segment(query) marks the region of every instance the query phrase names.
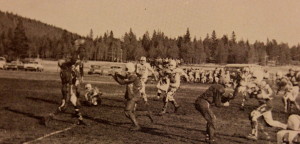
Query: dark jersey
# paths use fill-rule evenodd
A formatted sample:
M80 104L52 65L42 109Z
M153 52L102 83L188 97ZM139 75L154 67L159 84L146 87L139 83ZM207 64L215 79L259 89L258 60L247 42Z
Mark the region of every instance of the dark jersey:
M222 99L224 92L225 94L225 89L223 85L217 84L213 84L215 85L212 85L203 93L198 97L196 101L201 99L205 99L207 101L211 104L215 104L218 108L219 107L222 105Z
M293 86L298 86L299 81L298 80L296 76L296 72L294 75L291 75L289 72L286 76L290 81L291 82Z
M137 75L135 73L131 73L124 76L123 76L119 74L115 74L115 76L114 77L117 82L122 85L126 85L126 88L125 99L132 99L134 97L138 97L140 96L141 82Z

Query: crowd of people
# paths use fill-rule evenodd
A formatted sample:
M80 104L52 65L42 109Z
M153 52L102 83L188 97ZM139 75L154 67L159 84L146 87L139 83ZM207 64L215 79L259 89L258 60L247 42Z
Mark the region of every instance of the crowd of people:
M276 89L271 87L269 81L269 76L267 71L245 68L238 70L234 73L227 72L222 68L217 68L211 71L206 71L199 69L182 69L180 66L180 61L172 59L160 59L156 61L154 65L147 63L146 57L141 57L137 63L126 63L126 74L115 73L113 77L116 82L121 85L126 85L125 98L126 102L124 111L127 118L131 120L133 126L131 130L137 131L142 128L136 118L135 111L139 101L143 101L147 108L147 115L152 122L153 120L152 113L149 108L148 96L145 91L147 78L151 73L157 81L157 92L156 99L162 101L163 105L159 114L161 116L165 114L170 103L174 105L175 113L182 107L177 101L175 95L179 88L183 77L186 81L191 82L207 83L210 84L209 88L195 99L195 109L198 110L207 122L207 136L205 140L209 143L216 143L215 137L216 125L216 117L211 108L212 106L229 108L230 104L238 95L242 95L243 99L240 107L243 108L247 99L252 98L257 99L259 104L249 115L252 132L246 137L252 140L258 140L259 121L258 120L261 116L270 126L282 129L277 134L278 143L285 141L291 142L294 140L293 133L300 134L300 116L296 114L289 115L287 124L274 120L272 116L272 111L274 107L272 102L277 94L283 90L283 97L285 108L285 112L289 113L293 104L300 111L299 85L300 75L295 69L290 69L289 74L284 74L280 71L276 72L276 77L274 81L276 85ZM62 81L62 91L63 95L62 104L55 113L50 114L50 118L63 111L70 100L73 105L78 118L78 124L84 124L79 108L78 99L80 95L77 91L80 83L82 83L83 73L80 73L80 57L78 59L60 64L61 70L60 74ZM98 88L94 87L90 84L85 85L86 90L85 99L89 105L98 105L101 101L101 93ZM233 88L233 92L225 91L226 86ZM269 139L270 135L262 129ZM79 66L79 70L75 69ZM49 117L45 122L49 121Z

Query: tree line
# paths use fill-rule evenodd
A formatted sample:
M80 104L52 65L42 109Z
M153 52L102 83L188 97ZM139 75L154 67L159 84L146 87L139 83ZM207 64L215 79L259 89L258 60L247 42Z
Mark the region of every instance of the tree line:
M4 28L0 33L0 54L8 57L12 59L24 56L29 56L31 57L38 56L45 59L57 59L66 57L75 51L73 42L80 37L86 40L84 47L85 56L87 60L110 61L130 61L137 60L142 56L146 56L153 59L158 58L168 58L181 59L186 63L190 64L213 63L223 64L232 63L254 63L264 65L269 61L274 61L279 65L289 64L293 61L300 61L300 45L290 47L287 43L279 43L275 40L267 40L267 43L256 41L252 44L247 40L238 40L234 31L229 35L224 35L219 38L214 30L203 39L192 38L188 28L185 34L176 38L171 38L165 35L163 32L154 30L151 35L148 31L139 39L131 29L120 38L115 37L113 31L108 31L103 34L95 38L92 29L87 36L81 36L56 27L8 13L0 13L0 27ZM8 24L16 26L13 27L7 26ZM7 21L1 23L1 19Z

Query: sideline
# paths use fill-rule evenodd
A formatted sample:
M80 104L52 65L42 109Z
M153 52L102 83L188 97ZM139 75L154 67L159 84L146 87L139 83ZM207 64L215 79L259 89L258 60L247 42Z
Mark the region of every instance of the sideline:
M77 126L75 125L73 125L64 129L53 132L45 135L36 139L26 142L22 143L25 144L29 144L43 139L50 136L64 132L69 130Z

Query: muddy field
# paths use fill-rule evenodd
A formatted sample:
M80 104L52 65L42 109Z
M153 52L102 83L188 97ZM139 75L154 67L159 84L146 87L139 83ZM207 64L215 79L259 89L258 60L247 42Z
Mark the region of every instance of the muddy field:
M58 73L54 72L46 72L38 73L34 72L0 71L0 143L22 143L26 142L39 143L99 143L103 144L108 143L128 143L132 144L137 143L152 143L156 144L163 143L204 143L205 133L205 122L200 113L196 111L193 104L196 97L202 93L209 85L193 84L187 83L183 84L176 95L178 101L182 106L178 113L173 114L173 106L165 116L157 116L163 105L161 101L155 101L150 98L151 109L155 115L155 122L151 123L147 117L140 116L138 119L142 127L142 131L134 132L128 130L131 125L130 121L123 114L124 103L123 94L126 87L120 86L109 77L89 76L85 76L85 83L89 82L96 86L103 92L102 102L101 106L93 107L82 106L81 110L86 121L91 126L78 126L74 125L76 119L71 116L74 112L70 105L66 113L59 115L46 127L40 124L42 117L54 111L60 103L61 96L60 89L60 83ZM275 143L275 133L279 130L274 128L266 127L266 130L272 137L271 141L266 140L265 136L260 132L260 138L257 142L246 139L245 137L251 130L248 115L258 104L255 100L251 100L246 103L246 108L243 112L239 108L241 98L239 97L233 101L229 107L223 108L212 108L217 117L218 128L217 139L220 144L233 144L240 143L244 144L259 143ZM276 108L273 112L273 119L286 123L287 116L283 112L283 104L278 97L275 101ZM155 84L149 84L146 89L149 96L152 97L156 95ZM137 114L141 113L145 108L140 102ZM53 135L44 138L51 132ZM62 130L62 132L54 134L52 133Z

